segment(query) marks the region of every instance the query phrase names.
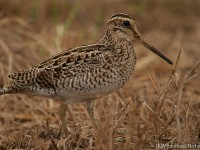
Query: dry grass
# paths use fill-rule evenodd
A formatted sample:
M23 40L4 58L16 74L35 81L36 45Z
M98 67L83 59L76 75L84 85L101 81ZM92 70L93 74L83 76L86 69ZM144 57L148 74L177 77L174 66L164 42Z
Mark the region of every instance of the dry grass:
M191 4L188 0L168 1L160 0L138 1L106 0L99 2L90 0L86 1L66 1L42 0L28 1L22 0L14 1L0 0L0 76L4 85L7 81L7 74L27 68L38 63L52 55L66 49L95 41L103 35L106 20L115 12L126 12L134 15L138 23L138 27L145 38L153 45L164 52L176 62L173 67L168 65L159 58L148 52L141 46L137 44L136 48L138 59L137 66L133 76L129 83L121 90L119 94L114 93L95 102L95 116L99 120L97 129L93 129L90 121L83 104L74 104L70 106L72 112L66 114L70 132L66 137L61 128L58 113L60 102L32 96L22 95L4 95L0 97L0 149L156 149L157 143L178 144L198 144L200 139L200 110L200 50L199 39L200 41L199 1L195 0Z

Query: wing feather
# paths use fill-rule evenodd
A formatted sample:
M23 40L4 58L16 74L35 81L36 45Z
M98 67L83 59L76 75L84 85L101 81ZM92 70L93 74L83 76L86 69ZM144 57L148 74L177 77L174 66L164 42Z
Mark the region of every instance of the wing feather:
M112 49L113 48L104 45L100 45L95 44L88 46L83 46L73 49L65 51L51 57L40 64L29 69L22 71L14 73L13 74L7 76L13 81L27 84L31 84L35 82L38 80L38 82L43 82L39 80L46 80L46 82L53 83L51 82L55 80L53 79L59 79L63 74L66 75L68 74L68 76L72 75L72 74L71 70L76 71L76 68L81 66L80 65L87 67L87 65L97 65L101 63L101 59L103 59L102 54L106 51L111 51Z

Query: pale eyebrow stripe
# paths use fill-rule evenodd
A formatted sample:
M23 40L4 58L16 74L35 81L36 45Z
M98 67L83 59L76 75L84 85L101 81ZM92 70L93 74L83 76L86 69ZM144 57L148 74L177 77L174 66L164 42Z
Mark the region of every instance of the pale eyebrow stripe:
M116 17L109 19L108 22L112 22L112 21L117 19L122 20L124 20L126 18L122 17L124 18L120 17ZM132 19L128 18L125 20L129 20L131 23Z

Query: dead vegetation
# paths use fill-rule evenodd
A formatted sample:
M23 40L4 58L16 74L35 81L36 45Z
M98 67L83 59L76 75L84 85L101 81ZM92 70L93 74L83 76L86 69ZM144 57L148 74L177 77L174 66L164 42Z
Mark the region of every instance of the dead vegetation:
M60 102L32 96L22 95L4 95L0 97L0 149L126 149L159 149L157 143L178 144L198 144L200 139L200 122L199 118L200 98L200 30L199 11L200 3L196 0L190 3L186 0L172 1L174 0L164 1L152 0L148 1L114 0L95 2L91 0L85 1L67 1L61 0L58 2L53 0L49 1L45 0L27 1L23 0L13 1L0 0L0 68L1 86L7 82L7 74L27 68L38 63L52 55L66 49L88 43L98 39L102 36L105 29L105 22L114 12L126 12L135 15L140 30L144 37L153 45L164 52L177 63L172 67L167 64L157 57L150 53L144 48L139 45L135 46L138 58L137 66L133 76L129 83L121 90L119 94L114 93L95 102L95 113L99 127L96 129L92 129L90 121L83 104L76 104L70 105L71 111L67 113L68 128L70 132L65 136L61 128L58 112Z

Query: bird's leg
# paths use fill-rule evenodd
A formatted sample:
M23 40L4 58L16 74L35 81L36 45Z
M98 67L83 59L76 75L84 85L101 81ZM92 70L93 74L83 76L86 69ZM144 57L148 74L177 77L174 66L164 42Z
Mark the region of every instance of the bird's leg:
M65 104L61 104L60 109L59 115L60 115L61 122L65 135L66 136L67 136L68 130L66 120L66 110L68 107L69 106Z
M93 124L94 128L97 128L96 120L95 119L93 109L93 102L92 101L88 101L87 103L86 101L86 105L89 116Z

